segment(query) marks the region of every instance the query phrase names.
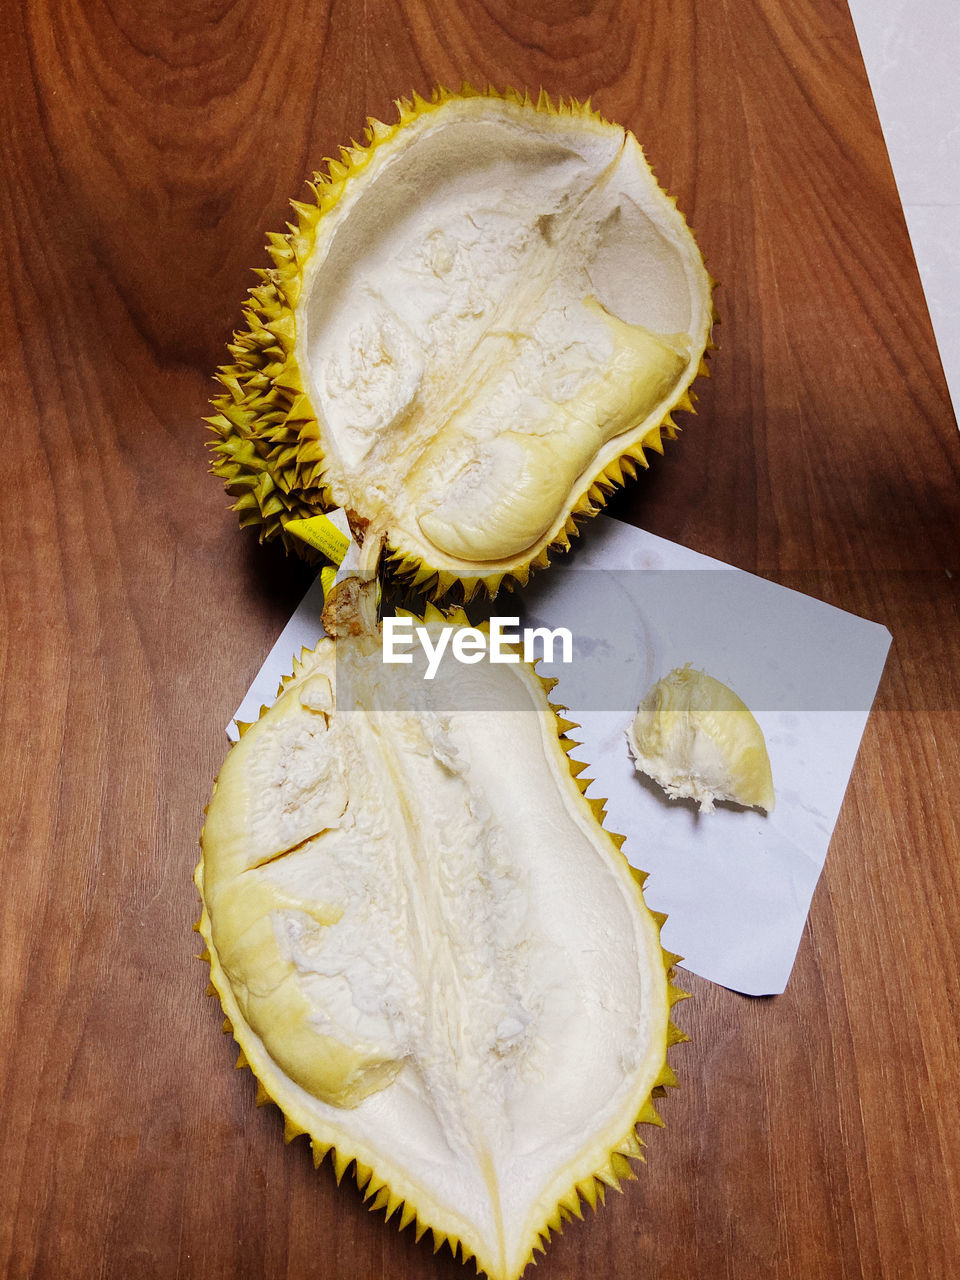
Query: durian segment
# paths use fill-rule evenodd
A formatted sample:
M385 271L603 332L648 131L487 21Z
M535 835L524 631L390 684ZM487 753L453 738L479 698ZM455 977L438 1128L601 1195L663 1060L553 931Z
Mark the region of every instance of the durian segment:
M711 812L716 801L731 801L772 812L776 803L770 761L762 730L745 703L728 686L687 664L658 681L643 699L627 736L637 769L654 779L671 797L697 799L703 812Z
M243 524L260 524L262 537L282 534L284 523L336 503L385 533L396 568L438 597L457 582L494 593L505 577L521 581L576 532L576 521L597 512L608 492L674 433L671 411L693 408L689 386L703 366L712 321L711 282L685 220L657 185L633 135L574 102L557 109L544 94L536 104L516 93L478 95L467 89L459 96L438 89L430 102L401 103L397 126L370 121L366 147L352 147L315 179L315 204L296 204L297 226L270 241L275 268L252 293L245 331L234 336L234 363L220 371L215 470L226 480Z
M420 656L409 666L383 666L379 638L367 636L322 642L227 757L209 808L197 877L213 983L242 1052L267 1097L284 1109L290 1133L308 1133L319 1155L334 1148L338 1175L355 1159L361 1184L389 1213L404 1205L401 1226L415 1218L497 1280L512 1280L561 1221L631 1172L627 1158L641 1154L635 1124L658 1121L650 1098L674 1079L665 1061L666 1046L680 1037L668 1020L677 991L669 985L658 923L642 902L641 882L597 820L598 802L585 800L544 686L526 665L442 665L429 683Z
M550 529L578 477L588 468L598 449L623 423L645 418L648 405L657 403L684 365L684 357L667 340L606 313L594 298L584 301L585 313L602 315L611 338L612 358L598 375L584 369L575 393L564 401L528 405L527 425L534 423L544 430L503 428L503 386L509 385L510 414L518 396L516 372L512 369L498 381L488 383L477 402L446 423L441 461L449 466L449 480L434 479L426 512L418 517L418 527L434 546L465 561L507 558L537 542ZM484 417L494 424L479 447L475 439L476 423ZM439 441L427 452L427 465L434 465ZM452 431L457 444L451 445L446 438Z

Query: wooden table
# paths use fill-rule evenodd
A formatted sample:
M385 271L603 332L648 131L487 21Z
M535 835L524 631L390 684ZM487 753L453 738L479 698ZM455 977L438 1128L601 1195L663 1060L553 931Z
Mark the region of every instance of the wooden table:
M883 1277L924 1280L960 1275L960 1057L957 1023L960 684L957 609L960 444L852 24L842 0L537 0L206 3L4 0L2 157L3 604L0 781L4 856L0 919L0 1264L12 1278L451 1278L461 1267L366 1212L353 1185L337 1190L329 1164L315 1174L304 1140L284 1150L279 1113L254 1109L253 1077L237 1072L190 928L198 907L190 880L203 807L226 747L222 728L308 580L308 571L239 532L207 464L200 418L266 230L280 227L305 175L401 93L468 78L587 97L638 133L663 184L678 196L720 281L721 348L695 420L612 512L690 546L889 624L895 642L787 994L751 1001L690 977L679 1019L693 1040L675 1055L684 1088L670 1096L637 1183L554 1245L540 1267L551 1280Z

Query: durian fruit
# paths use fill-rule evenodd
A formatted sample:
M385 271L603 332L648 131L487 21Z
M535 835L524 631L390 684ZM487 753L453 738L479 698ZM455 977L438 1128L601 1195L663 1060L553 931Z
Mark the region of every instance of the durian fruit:
M712 323L711 282L684 217L658 186L633 135L579 103L465 89L400 102L397 124L369 120L363 145L351 144L316 177L287 232L268 239L274 267L261 273L219 379L225 391L214 401L214 470L224 479L242 523L304 551L311 517L335 504L349 511L355 527L385 535L396 573L437 599L459 582L462 598L525 578L576 533L577 522L597 512L609 493L675 434L673 411L693 408L692 382L704 364Z
M660 949L659 918L645 908L638 874L600 824L601 802L587 799L565 733L572 727L548 701L548 687L528 665L444 663L429 682L419 645L409 665L384 665L378 633L345 628L303 655L277 697L228 754L208 810L196 876L212 981L245 1064L259 1080L259 1099L274 1101L286 1115L286 1137L308 1134L317 1164L330 1151L339 1180L352 1161L366 1199L403 1228L412 1222L496 1280L514 1280L554 1231L632 1174L630 1160L642 1157L637 1123L660 1123L652 1100L674 1082L666 1047L684 1037L670 1024L670 1006L681 994L669 982L674 957ZM434 644L445 621L432 609L425 624Z
M642 700L628 733L628 741L637 770L653 778L671 798L691 798L699 802L701 812L711 812L716 801L730 801L772 812L776 803L770 761L762 730L746 704L725 684L687 664L657 681Z

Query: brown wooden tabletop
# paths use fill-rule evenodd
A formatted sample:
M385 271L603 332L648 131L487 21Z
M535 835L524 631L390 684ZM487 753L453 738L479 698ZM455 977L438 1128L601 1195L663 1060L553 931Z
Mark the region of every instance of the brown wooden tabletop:
M678 1020L693 1039L674 1056L683 1087L668 1098L637 1181L551 1246L537 1273L556 1280L885 1277L923 1280L960 1275L960 1048L958 1044L960 641L957 612L960 445L896 192L848 12L842 0L276 0L153 0L3 0L0 312L3 465L0 797L4 865L0 900L0 1265L10 1277L454 1280L461 1265L366 1211L350 1179L338 1190L329 1162L314 1172L305 1140L284 1148L279 1112L254 1108L254 1079L237 1071L190 927L199 910L191 879L202 810L226 748L223 727L309 579L309 570L240 532L208 464L200 418L268 229L279 229L307 174L403 92L466 79L585 97L638 134L662 183L679 198L720 284L720 352L680 440L612 506L616 516L889 625L894 645L786 995L753 1001L689 976Z

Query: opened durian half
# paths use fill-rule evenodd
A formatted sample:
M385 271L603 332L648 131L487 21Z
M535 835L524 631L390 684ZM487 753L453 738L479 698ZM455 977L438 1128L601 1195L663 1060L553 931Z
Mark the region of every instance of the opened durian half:
M218 373L225 391L215 402L215 470L225 481L243 523L300 548L301 521L335 504L350 511L357 527L386 535L395 570L438 598L459 582L466 600L482 585L492 595L505 578L525 581L531 567L545 566L551 548L566 548L579 520L596 512L608 493L675 432L671 412L692 407L690 384L701 371L712 323L711 282L684 218L658 186L633 135L580 104L466 90L400 103L398 124L368 123L365 146L352 145L314 181L312 202L294 202L297 224L269 241L275 268L262 273L230 350L234 361Z
M671 957L659 947L659 920L644 905L641 882L600 822L600 802L587 800L563 732L571 727L548 702L546 686L528 665L442 665L434 681L425 681L422 656L405 666L384 666L379 635L369 629L356 636L321 640L227 757L209 807L197 875L211 976L245 1063L287 1117L287 1135L309 1134L317 1163L331 1150L339 1178L352 1160L368 1200L404 1226L413 1220L496 1280L513 1280L561 1224L631 1174L629 1158L640 1156L639 1122L659 1123L651 1099L673 1080L665 1049L680 1036L669 1022ZM434 610L428 625L433 640L444 622Z

